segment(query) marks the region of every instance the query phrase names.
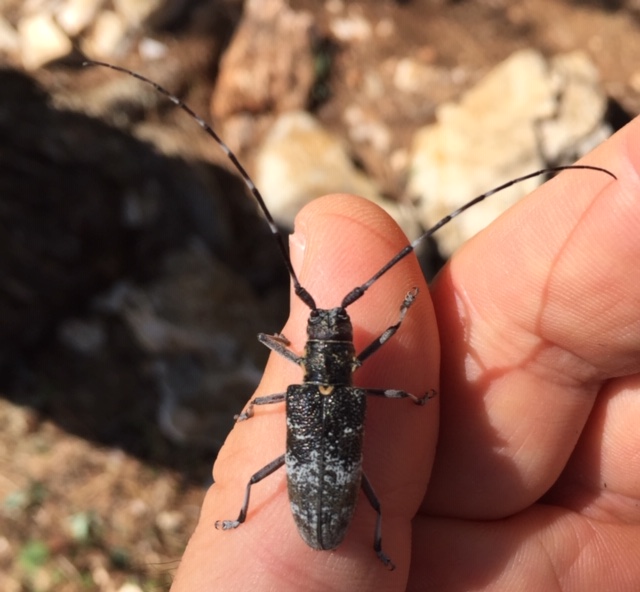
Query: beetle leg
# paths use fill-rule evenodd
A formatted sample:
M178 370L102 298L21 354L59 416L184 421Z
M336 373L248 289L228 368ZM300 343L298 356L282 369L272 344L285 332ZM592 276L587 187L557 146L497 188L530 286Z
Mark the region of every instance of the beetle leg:
M215 528L225 530L236 528L245 521L249 504L251 486L267 477L284 465L285 461L285 455L283 454L272 461L254 474L250 479L246 487L244 499L237 520L219 520L215 522Z
M364 349L356 358L359 363L360 364L374 353L387 341L396 333L404 319L408 310L415 300L418 293L418 289L414 288L406 295L400 309L399 319L397 323L389 327L377 338Z
M253 407L256 405L264 405L282 402L286 399L286 393L278 393L256 398L250 401L245 411L238 415L235 415L234 418L237 422L246 420L253 416Z
M287 347L290 343L288 339L284 336L279 334L275 335L260 333L258 336L259 341L273 351L299 365L304 359L291 350Z
M372 507L376 511L377 515L374 536L374 542L373 547L378 557L389 570L395 570L395 565L382 550L381 533L381 525L382 519L380 503L372 487L370 482L363 472L361 482L361 486L364 493Z
M410 398L416 405L425 405L427 401L435 397L438 393L433 389L427 391L421 398L405 391L394 389L371 389L363 389L370 395L394 399L405 398Z

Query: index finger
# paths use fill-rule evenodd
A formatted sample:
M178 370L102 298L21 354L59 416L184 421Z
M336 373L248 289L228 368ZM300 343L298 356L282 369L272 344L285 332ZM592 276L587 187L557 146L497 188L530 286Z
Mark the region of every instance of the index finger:
M207 495L198 526L189 544L178 573L173 590L209 589L242 590L401 590L405 588L409 566L412 520L423 497L434 453L437 427L437 398L420 408L407 399L389 400L376 398L370 401L365 430L364 468L382 506L383 548L397 566L396 572L388 572L372 551L376 514L361 495L344 542L334 551L317 551L307 547L298 534L289 508L284 470L279 470L253 487L246 521L233 531L215 530L215 520L236 518L249 477L285 451L284 405L278 404L256 407L254 416L233 429L218 457L214 470L216 482ZM339 306L343 296L367 280L408 243L406 238L389 217L368 201L351 196L338 195L316 200L299 215L292 243L292 258L301 282L314 297L318 306L328 308ZM354 341L357 353L398 320L400 306L407 292L417 286L421 291L398 332L357 370L353 380L361 387L403 389L418 396L437 386L439 358L437 333L428 291L415 257L407 257L380 279L348 310L354 326ZM301 368L272 353L256 397L285 391L288 385L301 383ZM310 310L294 296L290 319L283 331L295 352L302 353L305 343L305 326Z

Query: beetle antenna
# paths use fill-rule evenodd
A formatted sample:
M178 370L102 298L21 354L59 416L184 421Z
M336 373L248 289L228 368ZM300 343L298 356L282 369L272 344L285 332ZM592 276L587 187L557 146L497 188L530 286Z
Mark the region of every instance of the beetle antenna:
M372 284L410 253L425 239L431 236L442 227L468 209L489 197L520 182L545 174L558 172L566 170L590 170L604 173L617 180L616 176L611 172L601 167L586 165L569 165L542 169L517 178L500 185L493 189L480 195L469 201L451 213L444 217L428 230L400 251L367 281L347 294L340 305L345 308L362 297Z
M131 76L151 86L166 97L175 105L184 111L218 144L237 170L250 192L254 197L268 224L271 232L274 237L293 283L295 293L312 311L317 308L314 300L310 293L301 285L293 268L285 241L272 216L267 207L263 197L246 170L232 151L210 125L196 113L185 103L169 91L155 82L131 70L105 62L93 60L87 60L83 62L83 66L98 66L108 68Z

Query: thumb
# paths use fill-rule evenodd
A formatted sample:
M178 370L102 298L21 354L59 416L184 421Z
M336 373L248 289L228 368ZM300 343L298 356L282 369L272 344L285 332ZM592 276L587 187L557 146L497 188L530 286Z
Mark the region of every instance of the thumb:
M285 451L285 403L257 406L251 419L235 426L220 452L214 467L215 482L206 496L198 526L187 547L173 587L174 592L198 590L403 590L407 581L410 558L411 522L423 497L430 472L437 433L437 398L421 408L409 400L370 397L365 429L364 469L382 505L382 547L399 568L394 572L387 571L372 550L376 515L364 496L359 496L356 512L343 543L335 551L316 551L307 546L298 534L289 507L284 467L252 486L246 521L233 530L225 531L214 529L216 520L237 518L250 477ZM380 208L361 198L345 195L334 195L314 201L299 214L291 244L292 260L301 282L321 308L335 308L353 288L365 282L408 243L396 224ZM437 385L439 358L438 338L430 298L416 259L412 253L374 283L364 296L347 309L354 327L354 345L359 353L391 325L396 324L405 294L417 286L421 291L398 332L356 371L353 382L360 387L402 389L419 396ZM302 383L301 368L273 352L255 397L285 392L288 385ZM304 349L309 308L294 295L289 320L282 333L291 341L290 348L300 356Z

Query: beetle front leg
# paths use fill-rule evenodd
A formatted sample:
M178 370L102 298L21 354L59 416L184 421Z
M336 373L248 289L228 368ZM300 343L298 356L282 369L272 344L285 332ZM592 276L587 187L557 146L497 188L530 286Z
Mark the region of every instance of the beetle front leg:
M396 399L403 398L409 398L416 404L421 406L425 405L427 401L433 398L437 395L436 391L432 389L428 391L421 397L417 397L412 394L402 390L392 389L363 389L367 394L380 397Z
M357 357L358 365L360 364L374 353L387 341L395 334L400 327L405 317L408 310L415 300L418 294L418 289L414 287L406 296L401 306L399 319L397 323L389 327L377 338L366 347Z
M283 454L262 468L251 477L246 487L244 499L237 520L219 520L215 522L215 528L225 530L236 528L245 521L248 509L250 496L250 491L252 486L270 475L284 465L285 461L285 455Z
M286 399L286 393L278 393L256 398L250 401L245 411L240 414L234 416L234 418L237 422L244 421L253 416L253 407L256 405L264 405L282 402Z
M283 335L279 334L275 335L270 335L262 333L258 334L259 341L273 351L299 365L303 361L302 357L298 355L287 347L290 343L288 339Z

